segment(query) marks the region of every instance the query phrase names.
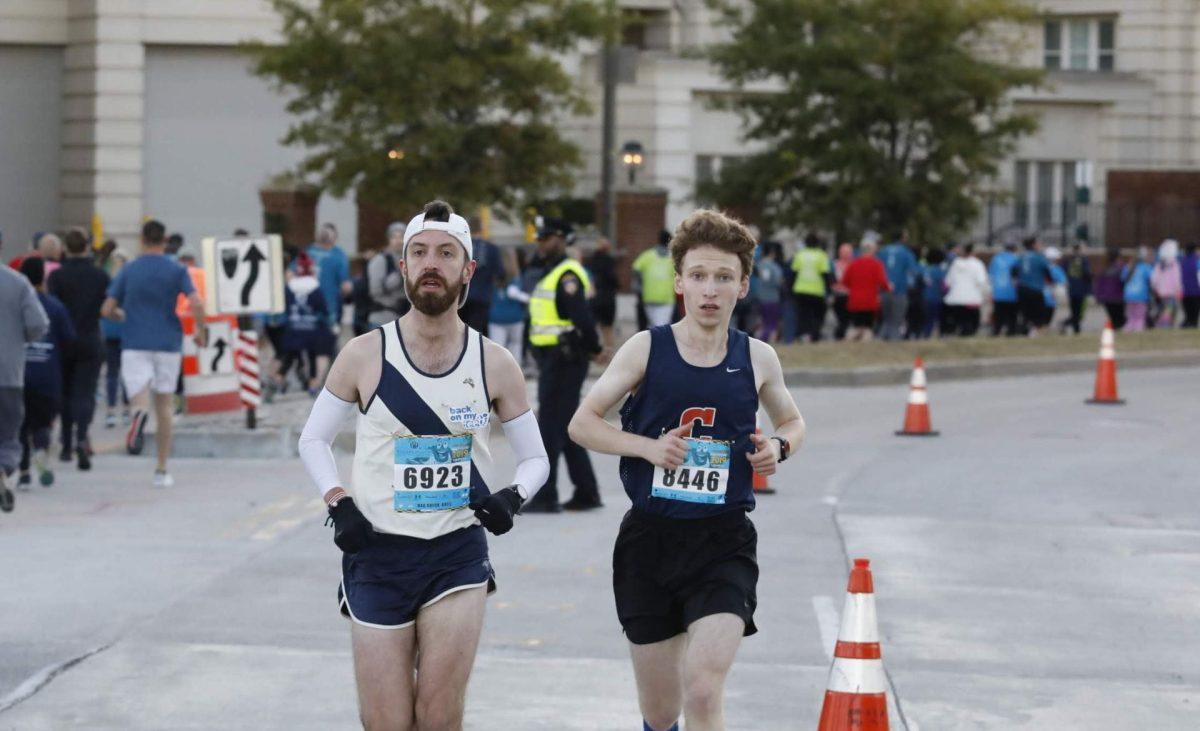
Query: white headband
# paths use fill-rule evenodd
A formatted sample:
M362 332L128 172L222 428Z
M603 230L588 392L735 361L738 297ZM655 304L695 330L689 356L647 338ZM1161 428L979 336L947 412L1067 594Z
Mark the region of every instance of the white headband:
M424 212L411 219L407 225L404 235L402 256L406 255L408 245L415 236L425 231L439 231L447 233L455 239L463 246L468 260L473 259L473 247L469 225L464 217L456 214L450 214L448 222L432 221L426 221Z

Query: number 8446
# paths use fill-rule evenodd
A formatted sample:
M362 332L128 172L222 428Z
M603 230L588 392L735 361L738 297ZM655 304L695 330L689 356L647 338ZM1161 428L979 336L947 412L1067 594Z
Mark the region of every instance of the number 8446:
M687 467L678 469L668 469L663 472L662 486L677 489L687 489L706 490L715 493L720 487L720 473L714 470L692 469Z

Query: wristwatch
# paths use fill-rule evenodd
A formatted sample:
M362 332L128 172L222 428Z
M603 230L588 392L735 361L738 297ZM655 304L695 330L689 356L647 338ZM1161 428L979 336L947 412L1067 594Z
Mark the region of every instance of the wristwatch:
M771 439L778 441L780 449L780 455L778 461L780 463L786 460L790 455L790 449L791 451L790 443L787 439L777 435L771 437Z

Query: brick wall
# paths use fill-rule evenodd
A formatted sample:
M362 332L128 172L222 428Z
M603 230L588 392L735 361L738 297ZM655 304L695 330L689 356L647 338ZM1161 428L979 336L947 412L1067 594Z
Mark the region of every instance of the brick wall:
M305 247L315 240L317 206L320 194L319 190L311 187L289 190L260 190L260 198L263 208L263 232L280 234L285 245Z
M1150 245L1155 246L1166 238L1174 238L1184 242L1197 240L1200 236L1200 171L1187 171L1111 170L1107 174L1106 241L1110 248L1123 248Z
M660 231L666 227L667 191L660 189L618 191L616 195L617 217L617 231L613 245L619 249L618 272L621 291L629 291L630 279L630 265L640 252L657 244ZM602 202L598 194L595 200L597 221L601 218Z

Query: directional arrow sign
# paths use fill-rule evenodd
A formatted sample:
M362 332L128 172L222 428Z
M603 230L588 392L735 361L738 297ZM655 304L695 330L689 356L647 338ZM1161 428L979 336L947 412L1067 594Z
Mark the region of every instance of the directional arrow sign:
M211 348L216 351L211 361L210 370L217 373L220 369L220 364L228 344L224 338L220 338L213 343Z
M208 337L206 347L199 349L197 353L199 371L199 375L204 376L233 373L233 366L234 332L229 320L212 320L208 324Z
M267 257L263 254L253 242L251 242L248 250L241 260L249 263L249 272L242 287L240 297L240 302L243 307L249 307L250 303L250 296L253 289L259 278L261 262L265 261Z
M218 240L214 238L205 239L202 245L208 281L207 303L214 313L231 314L282 313L284 304L283 289L284 281L282 243L279 236L270 235L265 237Z

